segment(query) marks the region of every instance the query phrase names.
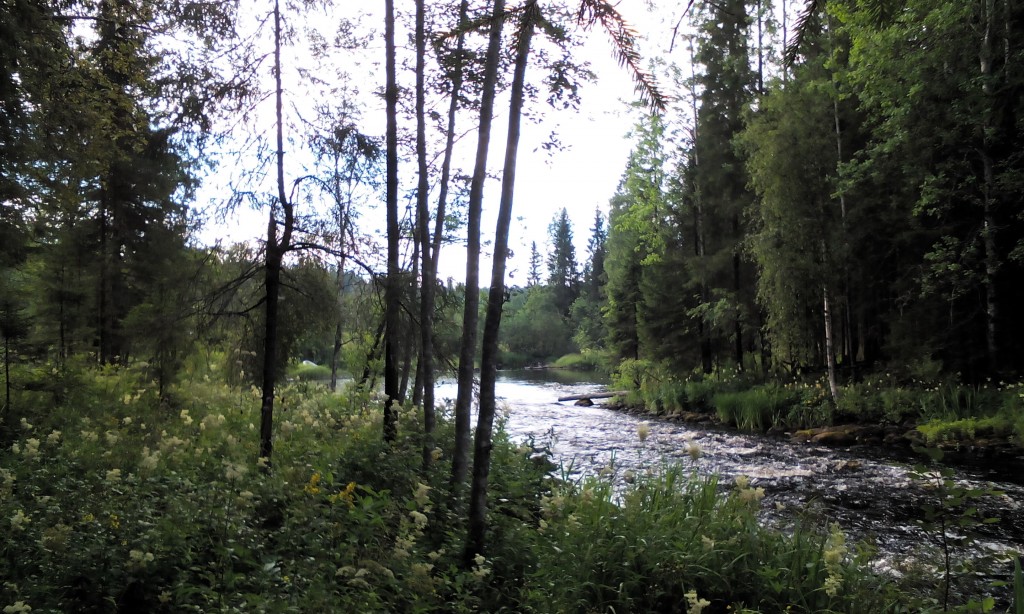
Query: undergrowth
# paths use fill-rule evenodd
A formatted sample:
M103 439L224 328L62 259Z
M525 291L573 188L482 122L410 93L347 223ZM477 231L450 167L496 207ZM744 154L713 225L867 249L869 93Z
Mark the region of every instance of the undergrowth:
M553 479L533 443L513 444L499 427L494 445L487 551L469 564L462 562L465 511L447 484L452 424L442 411L431 467L423 469L418 415L414 407L400 410L398 441L389 446L381 442L380 400L364 394L334 395L305 382L280 389L272 469L256 457L259 390L233 388L194 374L160 399L142 370L112 368L52 373L61 390L19 395L0 454L0 578L0 603L6 611L147 612L207 611L450 612L906 612L919 601L870 568L870 550L846 542L840 530L799 522L777 531L758 521L763 491L742 478L727 486L671 467L637 477L623 489L610 477L575 483ZM777 406L793 392L781 387L765 397Z

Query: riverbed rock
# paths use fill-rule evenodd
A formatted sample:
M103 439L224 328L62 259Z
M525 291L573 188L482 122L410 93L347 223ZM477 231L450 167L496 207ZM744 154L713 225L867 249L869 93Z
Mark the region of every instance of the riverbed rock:
M860 443L859 436L865 433L867 427L849 424L796 431L791 437L794 442L803 443L811 443L828 446L848 446Z
M594 403L591 399L587 398L577 400L574 404L575 406L590 407L594 405Z

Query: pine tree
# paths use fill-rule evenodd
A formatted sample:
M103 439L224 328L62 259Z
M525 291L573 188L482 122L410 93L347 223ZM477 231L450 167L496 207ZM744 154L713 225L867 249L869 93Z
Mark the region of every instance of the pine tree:
M564 207L556 216L549 226L548 231L552 249L547 261L548 273L548 285L554 293L555 303L564 318L568 316L571 305L579 295L579 277L574 247L572 226L567 211Z

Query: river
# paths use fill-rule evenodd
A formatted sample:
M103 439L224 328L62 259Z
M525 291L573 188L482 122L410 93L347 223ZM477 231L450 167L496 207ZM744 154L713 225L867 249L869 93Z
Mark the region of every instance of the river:
M935 490L910 476L913 465L922 461L907 450L866 447L839 449L790 442L787 438L746 434L724 429L642 417L600 406L580 407L571 402L557 403L558 397L606 390L605 385L592 375L554 370L500 371L495 390L507 418L506 429L514 440L533 441L535 446L549 450L561 473L577 479L587 475L611 475L624 483L634 475L675 462L698 474L718 473L722 483L732 483L737 476L748 476L752 486L764 488L766 495L762 503L766 521L783 524L798 513L820 523L836 522L851 536L877 545L880 564L894 574L912 551L929 564L938 562L925 545L935 541L938 533L925 531L921 525L924 506L939 502ZM952 478L959 487L1000 491L976 501L980 517L998 521L977 527L970 556L995 559L995 573L976 574L980 586L963 586L963 590L976 590L993 578L1008 579L1013 564L1006 562L1013 552L1024 552L1024 476L1001 465L953 468ZM437 387L438 400L455 397L455 383L443 380ZM650 431L643 439L640 430Z

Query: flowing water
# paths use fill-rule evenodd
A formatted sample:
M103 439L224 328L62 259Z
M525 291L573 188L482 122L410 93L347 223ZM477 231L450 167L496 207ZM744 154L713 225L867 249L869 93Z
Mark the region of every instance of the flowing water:
M800 513L822 523L836 522L851 536L877 544L883 566L891 570L912 551L924 557L925 566L939 561L922 546L935 541L937 531L926 532L921 525L924 506L939 503L934 489L911 477L913 465L922 461L908 450L867 447L840 449L791 442L786 438L738 433L730 430L638 416L596 405L588 408L557 402L558 397L604 391L606 387L591 375L551 370L500 372L495 393L507 416L506 429L515 440L528 441L551 452L552 458L571 478L612 472L619 479L629 480L629 475L661 467L663 463L677 463L699 474L718 473L722 484L731 483L737 476L749 476L751 485L766 490L763 505L766 521L783 523ZM1004 560L995 576L1007 579L1013 563L1007 563L1011 552L1024 552L1024 478L1019 464L1003 462L991 466L956 467L952 477L959 487L1000 491L977 501L979 517L999 519L977 528L971 556L989 555ZM449 381L438 385L437 399L455 398L455 384ZM640 439L641 422L650 433ZM959 561L968 553L953 553ZM994 578L986 574L979 582Z

